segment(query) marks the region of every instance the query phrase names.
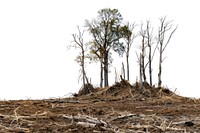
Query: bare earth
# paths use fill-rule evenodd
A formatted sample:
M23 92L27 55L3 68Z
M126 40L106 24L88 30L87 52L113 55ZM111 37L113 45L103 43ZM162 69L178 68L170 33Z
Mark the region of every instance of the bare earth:
M132 86L127 82L120 82L110 87L104 88L96 88L92 93L79 95L75 97L60 99L29 100L9 101L0 101L0 132L12 132L25 133L23 132L46 133L87 133L93 132L100 133L116 133L144 133L148 132L155 133L155 132L159 133L163 132L167 133L196 132L200 132L200 100L178 96L169 90L162 88L159 89L146 85L143 90L138 84Z

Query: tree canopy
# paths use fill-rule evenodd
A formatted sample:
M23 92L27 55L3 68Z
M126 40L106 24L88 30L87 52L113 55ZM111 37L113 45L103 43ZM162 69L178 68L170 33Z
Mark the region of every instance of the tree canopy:
M87 26L89 32L92 36L93 40L91 42L91 47L90 47L92 52L91 53L96 55L99 59L101 67L100 65L101 72L100 73L101 77L100 85L102 88L103 81L104 79L104 86L108 86L108 70L109 60L111 60L110 51L112 49L122 55L124 51L124 47L122 42L120 42L120 38L121 38L124 36L122 31L122 22L123 18L118 9L114 9L106 8L98 11L98 16L90 21L88 20L86 20L86 28Z

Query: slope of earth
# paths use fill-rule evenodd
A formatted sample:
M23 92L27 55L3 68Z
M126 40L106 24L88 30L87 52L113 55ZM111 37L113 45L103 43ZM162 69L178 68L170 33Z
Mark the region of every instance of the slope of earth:
M106 88L99 88L89 91L85 88L82 88L81 93L77 94L76 97L57 99L31 100L5 101L0 101L0 132L16 132L20 133L29 132L40 133L38 132L48 133L46 132L56 133L60 132L67 133L75 133L94 132L98 133L102 132L107 133L129 133L136 132L141 133L150 132L155 133L166 132L200 132L200 100L178 96L169 90L164 88L158 88L152 87L147 84L141 85L137 83L131 86L126 80Z

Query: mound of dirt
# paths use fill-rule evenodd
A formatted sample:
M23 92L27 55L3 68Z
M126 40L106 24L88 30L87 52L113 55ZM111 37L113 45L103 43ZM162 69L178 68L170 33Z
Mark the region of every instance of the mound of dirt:
M88 88L90 87L86 87L81 90L80 90L78 95L81 96L87 95L91 93L92 93L92 96L98 99L116 100L130 98L134 100L141 100L154 98L161 98L165 96L176 96L176 94L167 88L160 88L153 86L151 86L147 83L140 83L136 82L135 84L131 85L128 81L124 80L120 81L122 82L118 82L111 86L103 88L99 88L93 89L93 87L91 92Z
M127 81L123 80L123 81L115 83L115 84L111 86L107 89L106 90L106 94L112 94L119 91L120 90L121 90L128 87L128 88L132 88L132 84L131 86L130 83Z
M79 90L78 95L79 96L86 95L91 93L94 92L95 89L94 88L92 84L88 83L89 84L83 85L83 87Z

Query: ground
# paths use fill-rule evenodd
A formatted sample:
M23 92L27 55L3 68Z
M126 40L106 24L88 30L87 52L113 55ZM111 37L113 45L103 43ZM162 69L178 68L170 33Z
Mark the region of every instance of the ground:
M15 132L22 133L26 132L43 133L59 133L57 132L70 133L98 132L109 133L134 133L136 132L141 133L149 132L153 133L157 132L159 133L163 132L167 133L176 132L200 132L200 99L194 99L178 96L169 89L152 87L147 84L142 85L138 83L131 85L127 81L123 81L112 86L104 88L98 88L87 90L87 88L82 88L79 93L70 98L56 99L30 100L26 100L0 101L0 132Z

